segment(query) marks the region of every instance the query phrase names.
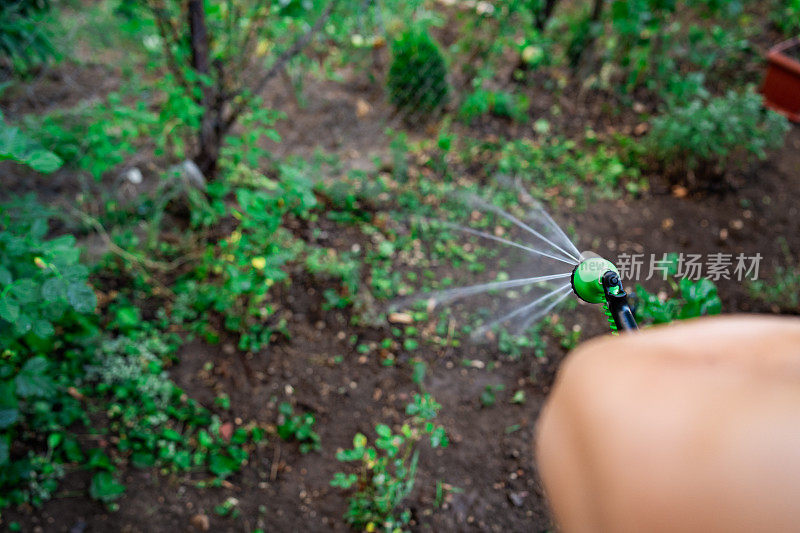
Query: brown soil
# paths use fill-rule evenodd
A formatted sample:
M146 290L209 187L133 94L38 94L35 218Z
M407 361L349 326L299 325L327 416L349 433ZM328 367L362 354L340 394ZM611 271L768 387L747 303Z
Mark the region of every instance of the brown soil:
M416 389L406 363L410 354L399 353L397 367L384 367L373 358L360 358L346 338L354 333L367 340L380 340L387 328L352 328L345 313L321 311L321 290L298 272L285 303L293 313L290 325L292 339L249 358L224 343L215 347L195 340L182 347L172 376L191 396L210 408L217 391L224 390L231 398L231 412L218 412L226 420L254 420L267 424L275 423L277 403L287 399L315 413L323 451L301 455L296 445L273 438L225 488L197 489L197 475L178 476L129 469L122 476L128 490L114 514L86 497L87 472L69 472L58 497L38 509L18 509L4 513L3 521L20 520L25 531L191 531L193 516L207 515L211 531L314 531L345 530L341 517L346 507L345 497L327 484L340 465L335 459L336 449L349 446L356 431L372 436L375 423L400 424L404 407ZM457 351L423 347L414 353L429 364L425 387L443 406L440 418L453 443L446 450L422 452L418 480L409 501L415 529L427 531L545 531L554 529L537 477L532 451L535 423L564 351L552 348L545 359L524 358L515 362L502 358L495 348L468 346ZM784 236L792 252L800 251L797 199L800 195L800 130L793 128L784 147L751 174L741 178L734 193L675 195L656 177L649 192L640 198L592 203L584 213L554 212L557 221L576 227L581 247L614 258L618 252L654 253L674 252L762 254L762 275L768 278L776 265L785 263L777 239ZM290 118L280 126L285 152L307 155L317 146L338 152L348 167L364 166L375 155L385 158L387 142L382 128L392 121L379 89L366 83L312 84L306 88L309 107L298 107L285 90L278 97ZM634 128L637 118L607 114L607 104L590 94L562 96L565 114L575 130L591 123L596 130ZM771 311L751 299L741 282L721 280L718 284L725 312ZM604 319L596 308L581 306L574 319L583 326L584 338L605 333ZM239 519L217 517L211 509L230 496L239 499ZM483 409L477 400L486 384L505 384L495 406ZM437 479L463 490L451 494L441 508L433 508ZM548 110L553 98L541 90L532 100L535 112ZM528 127L492 122L498 133L522 135ZM461 365L465 358L497 363L493 371ZM526 404L513 406L507 400L519 388L526 392ZM350 237L345 233L331 237L333 246L348 246ZM358 99L367 102L372 108L364 117L357 117ZM214 362L214 372L209 376L203 369L205 363ZM644 284L653 291L659 283L652 281Z

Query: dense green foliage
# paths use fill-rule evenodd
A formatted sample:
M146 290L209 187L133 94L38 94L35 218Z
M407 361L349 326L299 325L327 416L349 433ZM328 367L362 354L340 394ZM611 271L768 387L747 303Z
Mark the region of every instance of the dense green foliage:
M767 150L780 147L789 128L788 121L776 112L763 109L760 96L751 91L741 93L730 91L721 97L699 96L688 101L670 106L664 114L654 119L646 144L667 172L683 174L690 172L701 178L718 176L731 168L741 168L753 159L765 159Z
M157 135L154 130L159 118L147 108L145 102L141 101L134 106L124 105L121 94L111 93L104 102L78 106L67 110L60 110L41 116L29 116L25 125L33 132L40 143L46 146L67 164L85 171L99 181L105 173L121 164L136 151L136 143L147 137Z
M44 62L57 55L56 51L42 23L43 16L50 10L50 0L6 0L0 4L0 60L7 59L12 67L17 71L24 72L34 65Z
M0 237L0 337L5 348L0 369L3 404L0 414L0 484L4 493L0 505L28 502L38 504L53 495L66 464L83 463L96 472L88 489L91 496L107 503L119 498L125 489L113 477L117 464L128 463L141 468L157 465L178 471L204 467L221 479L237 470L248 455L240 445L261 440L263 432L238 429L227 444L219 435L220 421L190 399L167 377L166 368L171 362L180 339L142 322L137 309L128 305L117 305L110 311L113 318L103 334L99 334L95 292L88 283L89 269L79 262L80 252L72 235L47 239L49 212L28 199L25 203L1 206ZM114 450L87 449L74 431L84 427L116 436ZM94 428L87 415L98 411L106 413L108 425Z
M81 453L77 441L64 431L71 425L88 421L82 403L68 393L74 384L74 376L82 374L90 344L97 333L97 322L94 312L96 301L95 294L87 283L88 269L79 262L80 251L75 248L75 238L69 235L54 239L45 238L48 231L46 212L27 202L0 207L0 343L4 348L0 370L2 406L0 410L0 507L13 503L38 503L52 495L63 472L61 461L77 459ZM23 444L22 448L11 448L14 443Z
M448 102L450 90L445 60L438 46L424 28L413 28L400 35L392 44L392 62L387 75L387 82L390 100L398 109L418 118L438 110Z

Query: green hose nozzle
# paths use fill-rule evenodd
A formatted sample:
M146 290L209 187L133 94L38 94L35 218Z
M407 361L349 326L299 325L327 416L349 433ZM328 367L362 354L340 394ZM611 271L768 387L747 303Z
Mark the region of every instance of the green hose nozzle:
M573 290L579 298L589 303L603 304L612 332L619 330L634 330L639 329L637 325L627 299L627 295L621 284L619 272L613 263L600 257L590 257L577 265L571 275L571 282Z
M589 303L602 303L606 302L602 280L603 276L606 272L611 271L619 275L617 268L609 261L600 257L591 257L581 262L572 272L571 281L573 290L578 297Z

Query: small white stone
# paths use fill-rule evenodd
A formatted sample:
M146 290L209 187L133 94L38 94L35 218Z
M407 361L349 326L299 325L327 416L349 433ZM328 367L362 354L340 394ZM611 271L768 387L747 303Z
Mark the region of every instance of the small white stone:
M129 169L125 172L124 177L131 183L135 185L141 184L143 180L143 175L140 169L135 167Z

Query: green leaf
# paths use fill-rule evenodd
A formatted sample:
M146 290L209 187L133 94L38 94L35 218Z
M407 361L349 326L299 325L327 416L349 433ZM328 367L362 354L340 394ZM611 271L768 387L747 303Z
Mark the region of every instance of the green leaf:
M155 465L156 460L154 455L150 453L140 452L134 452L131 456L131 463L137 468L144 469Z
M179 442L183 440L183 438L181 434L173 429L169 428L165 428L162 432L162 436L168 440Z
M0 318L1 318L9 322L13 323L17 320L19 316L20 310L19 306L15 303L12 300L8 295L3 295L5 296L0 297Z
M116 312L116 320L121 329L132 328L140 324L141 318L139 309L133 306L120 307Z
M0 406L0 429L4 429L9 427L13 425L18 419L19 415L19 411L16 405L16 398L13 398L14 405L6 405Z
M357 448L352 450L342 450L338 451L336 455L336 459L343 462L361 460L365 452L364 448Z
M12 283L13 279L12 275L9 270L2 266L0 266L0 286L6 286Z
M24 304L36 302L39 296L39 288L37 283L32 279L28 278L24 278L14 282L14 284L10 287L9 292L14 295L15 299L21 304Z
M49 173L53 172L62 166L63 162L57 155L49 151L42 149L37 149L30 152L25 158L24 162L28 164L34 170L41 173Z
M66 298L67 288L66 282L60 278L53 277L46 280L42 285L42 297L47 302L55 302Z
M95 474L92 478L89 491L92 498L103 502L109 502L119 498L125 492L125 487L114 479L111 473L106 471L102 471Z
M10 449L9 436L6 434L0 436L0 467L4 466L8 463L10 455Z
M198 444L202 447L209 448L212 446L214 441L206 430L201 430L198 434Z
M48 370L49 364L47 360L44 356L37 356L27 361L14 380L17 390L17 394L21 397L48 397L55 391L55 387L52 381L46 374Z
M4 381L0 383L0 429L8 428L18 420L19 414L17 398L15 389L15 385L13 381Z
M447 436L445 432L444 428L439 426L434 429L430 436L431 445L435 448L438 447L446 447L449 443Z
M97 302L95 292L85 283L79 283L70 284L67 289L67 298L69 302L78 313L91 313L93 312Z
M340 472L334 474L334 478L330 481L330 485L334 487L339 487L345 489L350 488L357 480L357 476L354 474L350 474L346 475Z
M55 331L53 325L49 322L45 320L41 319L37 320L33 323L33 333L37 336L42 339L47 339L54 335Z
M228 456L218 452L210 456L209 465L209 470L215 475L219 477L226 477L239 469L240 463Z
M84 459L84 455L82 452L80 445L76 439L71 437L65 437L62 447L68 461L75 463L82 462Z
M85 282L88 277L88 268L81 264L72 264L61 269L62 278L68 283L72 284L73 283Z
M14 331L18 336L22 336L28 333L32 328L33 321L29 316L21 312L14 323Z
M96 448L88 451L88 456L87 467L94 469L103 469L109 471L113 471L114 467L108 455L100 448Z

